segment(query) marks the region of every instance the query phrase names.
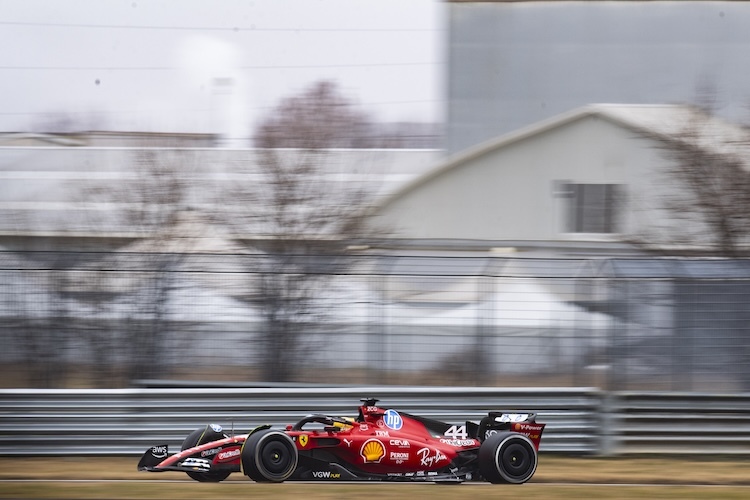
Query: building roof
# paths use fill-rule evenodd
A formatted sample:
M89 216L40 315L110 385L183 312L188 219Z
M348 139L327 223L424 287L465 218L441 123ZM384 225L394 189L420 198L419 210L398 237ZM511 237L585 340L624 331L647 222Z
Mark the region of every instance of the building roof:
M69 147L77 147L87 145L84 141L79 138L57 134L33 133L20 132L16 133L6 133L0 134L0 147L58 147L62 146Z
M678 105L653 105L607 104L603 103L583 106L479 144L449 157L437 167L381 200L376 208L384 206L445 172L492 152L551 130L591 117L596 117L606 120L643 136L665 141L674 140L684 133L688 124L700 124L700 147L713 149L722 154L750 154L750 129L707 114L694 106Z
M58 146L0 147L0 236L14 237L29 236L85 236L133 238L141 237L144 230L118 217L130 201L140 203L144 186L151 178L139 170L139 163L150 160L141 155L165 155L162 161L157 156L152 161L161 161L180 174L180 182L185 184L185 194L192 209L199 210L222 194L231 197L238 185L258 183L264 178L259 165L263 160L259 149L190 148L62 147ZM327 150L325 168L319 174L342 189L360 187L374 196L384 196L433 167L443 153L437 150L374 150ZM293 154L294 150L285 150L280 154Z

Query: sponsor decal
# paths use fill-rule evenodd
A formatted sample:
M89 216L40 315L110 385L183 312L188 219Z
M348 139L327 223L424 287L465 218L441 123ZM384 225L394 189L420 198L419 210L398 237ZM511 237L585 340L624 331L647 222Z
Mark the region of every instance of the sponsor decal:
M512 427L516 431L521 433L533 440L538 440L540 437L541 431L544 425L538 424L515 423Z
M168 453L168 448L165 444L161 446L153 446L151 449L151 453L154 458L159 458L157 459L165 458L167 458L166 457Z
M241 452L242 451L238 448L236 449L230 450L223 452L219 453L217 456L217 460L220 461L228 460L240 456Z
M360 451L360 454L364 460L365 463L379 463L385 455L385 448L382 442L376 439L368 439L363 445Z
M512 413L508 414L503 414L495 418L495 421L500 422L521 422L526 420L529 418L529 414L523 413L525 414L519 414Z
M367 406L365 410L366 413L374 413L378 411L378 407L374 406Z
M390 437L388 431L378 430L375 431L375 436L382 437Z
M492 429L494 430L489 430L485 431L485 440L491 436L497 434L497 430L496 430Z
M224 430L223 429L220 425L216 424L210 424L211 429L216 432L219 433L220 433Z
M312 475L314 478L321 479L338 479L342 478L340 473L335 473L328 471L312 471Z
M201 453L201 457L206 457L215 455L221 451L222 449L220 446L219 448L215 448L207 450L202 451Z
M519 432L539 432L543 427L539 424L521 424L515 423L517 424L513 424L513 429Z
M349 448L353 442L354 441L345 438L343 441L347 446Z
M386 426L391 429L397 431L401 429L403 424L403 419L396 410L387 409L383 416L383 420Z
M425 447L416 452L419 457L421 465L430 468L438 464L442 461L447 460L446 456L438 450L433 450Z
M408 460L409 458L409 453L405 452L391 452L389 457L391 461L397 464L401 464Z
M393 446L400 448L410 448L410 443L408 440L398 439L391 439L389 442L390 445Z
M451 446L458 447L477 446L478 444L476 440L472 439L440 439L440 442Z
M181 464L184 467L189 467L199 471L206 472L210 470L210 463L208 460L197 458L192 458L192 457L184 460Z
M360 425L360 431L367 431L369 428L368 424L363 423L361 424Z
M304 434L303 434L299 436L298 440L301 446L301 447L305 447L308 443L309 439L308 435Z

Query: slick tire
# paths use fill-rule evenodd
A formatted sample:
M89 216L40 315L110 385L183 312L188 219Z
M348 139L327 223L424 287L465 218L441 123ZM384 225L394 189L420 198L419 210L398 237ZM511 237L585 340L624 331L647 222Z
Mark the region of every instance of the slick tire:
M535 447L531 440L523 434L508 432L501 432L487 438L480 447L478 456L479 470L482 476L488 481L494 483L501 483L522 484L530 480L536 470L538 462L538 455Z
M202 428L197 429L186 437L181 446L181 451L203 444L212 440L220 439L223 435L216 436L210 425ZM199 482L220 482L227 478L231 472L227 471L217 471L213 472L185 472L192 479Z
M298 455L296 445L288 435L282 432L265 429L251 434L244 443L241 450L241 458L242 472L255 482L282 482L292 476L296 469L298 461Z

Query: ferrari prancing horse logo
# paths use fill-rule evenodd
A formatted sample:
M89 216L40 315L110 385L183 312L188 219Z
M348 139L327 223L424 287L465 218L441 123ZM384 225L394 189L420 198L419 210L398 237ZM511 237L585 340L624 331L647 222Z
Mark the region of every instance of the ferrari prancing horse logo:
M304 447L307 445L308 441L308 435L303 434L299 436L299 442L302 447Z

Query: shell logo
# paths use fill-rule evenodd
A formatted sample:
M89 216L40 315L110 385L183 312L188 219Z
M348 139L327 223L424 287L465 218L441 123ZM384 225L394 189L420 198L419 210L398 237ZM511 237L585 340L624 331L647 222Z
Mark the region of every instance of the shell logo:
M363 458L365 463L379 463L385 455L385 448L382 442L376 439L368 439L363 445L360 451L360 454Z

